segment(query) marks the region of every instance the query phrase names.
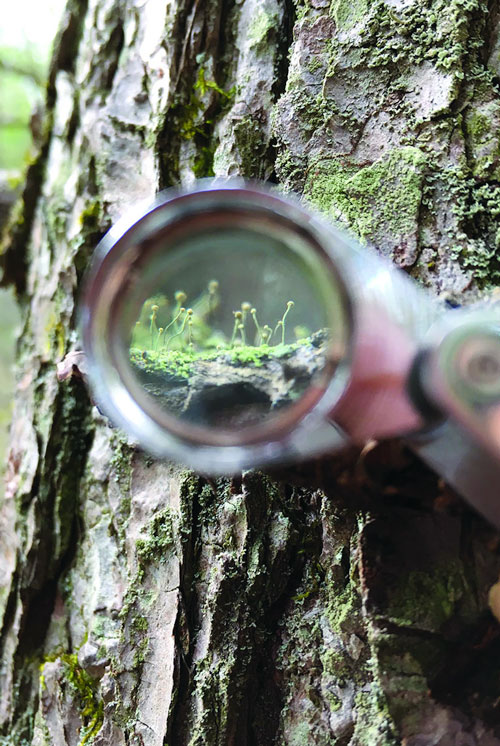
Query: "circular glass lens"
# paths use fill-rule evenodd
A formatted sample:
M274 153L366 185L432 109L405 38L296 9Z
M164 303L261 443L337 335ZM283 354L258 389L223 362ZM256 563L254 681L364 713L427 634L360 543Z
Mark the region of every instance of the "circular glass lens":
M307 400L309 408L320 397L345 349L348 321L341 286L324 259L312 250L309 240L283 224L224 211L217 217L202 214L170 226L139 246L137 260L118 301L119 307L113 317L120 319L121 337L118 354L121 376L139 404L152 417L188 437L212 443L217 441L217 434L228 443L243 442L265 426L278 427Z

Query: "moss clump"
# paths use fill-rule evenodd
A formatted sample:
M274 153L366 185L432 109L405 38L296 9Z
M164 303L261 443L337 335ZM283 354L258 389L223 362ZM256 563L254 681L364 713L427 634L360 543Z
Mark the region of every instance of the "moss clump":
M467 133L475 140L480 140L491 131L491 122L490 118L480 111L472 111L467 120Z
M141 615L137 615L133 617L131 624L134 629L140 632L146 632L148 629L148 621L146 617Z
M295 123L300 129L304 138L309 138L328 122L336 112L336 108L331 102L327 101L322 92L315 95L308 92L304 86L304 82L301 76L296 76L288 79L287 84L287 98L290 102L297 119ZM290 158L290 154L283 156Z
M136 552L139 563L143 566L149 564L154 561L162 560L164 553L174 544L174 530L172 510L167 506L166 508L156 513L148 527L148 533L146 537L138 539L136 543Z
M263 52L268 50L268 41L270 33L274 31L277 28L279 19L276 13L270 13L265 10L261 10L253 19L250 25L248 33L248 38L253 48Z
M44 332L45 339L44 350L45 356L49 359L52 357L60 359L64 357L66 346L66 331L63 322L54 308L49 314L45 325Z
M307 66L307 70L312 74L324 69L325 67L325 63L320 56L314 57L308 62Z
M357 716L353 738L354 742L360 746L399 746L400 740L396 737L394 723L389 711L386 699L382 691L375 681L367 687L355 695L355 705Z
M332 0L330 7L330 15L334 18L337 29L342 30L349 30L366 17L370 7L368 0L354 0L350 2L346 2L346 0Z
M306 18L311 7L309 0L292 0L295 7L295 11L296 21L300 22Z
M370 67L393 67L399 64L417 65L429 60L438 70L451 71L458 80L464 77L462 67L465 62L479 71L485 71L476 52L484 45L481 34L487 18L488 4L483 0L436 0L431 4L413 4L397 10L382 0L377 0L363 11L364 0L358 0L354 4L344 0L332 0L331 12L343 28L349 28L359 21L363 21L358 48L361 53L360 64ZM352 46L351 38L338 41L333 45L334 58L338 56L338 47L345 45Z
M80 715L84 725L80 731L78 746L86 746L90 744L101 728L104 720L104 709L102 700L97 697L97 684L83 668L78 664L78 657L76 653L71 654L67 653L46 659L40 668L40 686L43 691L45 687L44 670L46 663L59 660L63 663L65 677L76 696L80 707Z
M131 348L130 355L131 362L144 371L149 373L156 372L164 372L173 376L182 378L187 380L191 374L193 362L202 354L194 351L180 352L182 351L168 351L164 353L152 351L146 352L140 350L136 348ZM205 353L204 359L213 359L209 356L216 354L212 351Z
M415 230L419 207L421 202L424 174L427 158L421 150L409 146L393 150L388 157L362 169L337 157L321 161L311 168L304 193L312 203L336 219L346 223L363 239L383 228L389 233L403 236Z
M449 567L437 568L430 572L416 571L409 574L391 596L387 615L399 625L414 626L431 631L437 631L450 619L455 615L457 606L467 594L467 585L462 570L457 566L453 565Z
M250 116L246 116L233 125L233 132L240 156L241 160L242 173L245 177L252 178L262 177L262 166L267 147L261 127L256 119Z
M308 338L289 344L279 344L272 346L265 344L256 347L249 345L245 345L224 349L214 349L158 352L153 351L145 353L140 350L133 348L130 353L130 358L132 363L146 373L165 373L174 377L188 380L193 372L194 363L219 360L230 365L250 365L254 367L262 367L268 360L286 358L301 347L311 342Z
M83 228L91 229L95 230L99 223L102 216L102 206L100 200L96 200L89 203L80 215L79 220L80 223Z
M146 570L150 565L164 561L167 551L175 546L175 538L178 533L175 523L175 519L171 508L167 507L155 514L148 526L145 535L140 537L136 542L136 553L138 566L131 580L120 614L121 619L130 619L130 623L135 632L135 642L138 642L138 633L147 631L147 619L140 611L140 607L148 604L148 594L143 587Z
M500 124L500 105L495 100L486 104L476 106L465 118L465 129L472 162L472 173L475 179L496 181L500 181L500 145L498 137L498 128Z
M149 649L149 641L147 637L143 637L142 639L136 642L135 647L133 659L133 665L135 669L139 669L143 666L147 656Z
M358 684L366 683L366 671L350 658L344 650L339 650L329 647L321 646L320 658L324 674L327 678L332 680L340 687L344 687L347 682L353 681Z
M183 141L194 141L196 148L196 154L193 164L193 171L198 178L214 176L213 163L216 144L213 138L213 132L216 115L221 115L233 100L236 91L234 87L227 91L221 88L215 80L207 79L205 69L201 65L191 91L187 92L184 100L175 104L168 112L168 119L169 125L165 135L170 140L170 132L171 137ZM164 167L172 172L170 178L176 180L175 176L179 169L178 154L172 157L173 145L169 140L168 147L170 155L165 157ZM215 101L214 105L210 107L214 113L207 118L206 112L209 107L207 94L211 94Z
M127 442L124 436L118 431L113 433L111 440L111 444L113 448L113 454L110 461L110 465L112 468L114 481L118 483L121 487L124 495L129 495L132 473L132 467L131 462L134 449ZM126 506L130 509L130 503Z
M500 283L500 186L494 182L478 183L467 167L454 167L442 171L437 175L441 188L445 190L458 224L459 230L452 226L448 232L452 257L460 262L463 267L471 271L480 287L486 287Z

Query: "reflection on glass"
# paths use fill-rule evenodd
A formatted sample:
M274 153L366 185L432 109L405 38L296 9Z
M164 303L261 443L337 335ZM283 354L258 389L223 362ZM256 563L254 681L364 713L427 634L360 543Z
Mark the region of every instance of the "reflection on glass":
M325 366L329 344L330 311L319 279L303 259L295 254L281 241L232 230L225 235L220 233L168 249L149 270L149 277L143 277L151 292L139 299L130 335L130 362L136 378L147 393L169 414L194 425L228 430L256 424L297 401L314 382Z

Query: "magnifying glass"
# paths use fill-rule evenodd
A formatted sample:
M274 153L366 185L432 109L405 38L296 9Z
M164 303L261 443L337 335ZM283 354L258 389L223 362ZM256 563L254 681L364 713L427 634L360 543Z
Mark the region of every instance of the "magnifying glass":
M315 430L313 420L323 420L348 384L354 317L341 265L334 254L350 251L346 243L332 248L332 239L299 204L268 191L234 182L220 185L209 183L190 193L169 192L131 218L122 220L106 235L97 250L85 284L81 308L81 326L93 395L103 411L153 453L183 461L201 470L225 472L291 457L299 447L296 435Z
M299 459L337 449L349 442L422 431L432 423L436 409L429 405L438 377L419 374L426 335L444 310L408 277L290 197L260 186L233 181L199 183L192 192L168 191L117 223L99 243L85 282L80 309L81 334L93 396L102 411L153 455L173 459L204 473L221 474Z

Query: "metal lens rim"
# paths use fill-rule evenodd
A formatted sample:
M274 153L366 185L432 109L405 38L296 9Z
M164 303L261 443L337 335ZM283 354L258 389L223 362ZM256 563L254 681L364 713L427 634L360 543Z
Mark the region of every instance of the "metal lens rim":
M130 219L120 221L104 238L99 245L85 283L80 315L83 344L88 357L90 383L95 400L112 421L129 433L148 450L162 457L170 457L209 471L230 471L262 463L284 460L293 452L294 430L312 429L326 418L345 388L349 377L351 351L350 344L353 337L353 313L342 271L342 251L335 258L335 246L343 244L343 237L329 230L294 201L253 186L232 183L212 184L184 193L171 190L159 195L155 203ZM287 409L287 415L249 429L238 439L211 435L207 428L198 429L164 413L155 412L141 393L139 384L135 388L123 373L123 347L118 329L123 290L137 261L149 241L153 247L156 236L172 224L192 220L194 215L220 209L238 209L286 223L317 255L332 279L332 289L341 294L346 326L345 345L340 364L330 370L322 392L308 401L305 396Z
M484 321L480 320L468 323L464 323L462 328L456 329L446 337L441 346L441 367L446 373L453 393L471 406L487 406L498 403L500 399L500 385L498 378L493 385L483 387L469 379L466 369L469 355L476 351L478 346L490 342L498 349L500 337L500 320L489 318L485 316Z

